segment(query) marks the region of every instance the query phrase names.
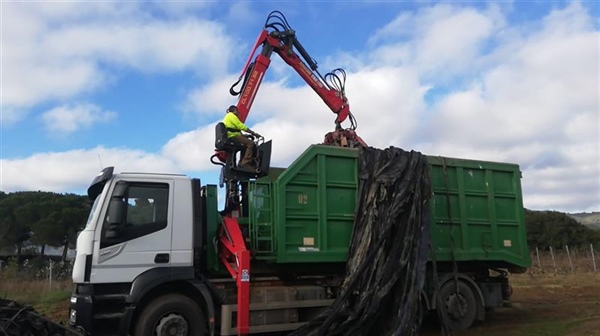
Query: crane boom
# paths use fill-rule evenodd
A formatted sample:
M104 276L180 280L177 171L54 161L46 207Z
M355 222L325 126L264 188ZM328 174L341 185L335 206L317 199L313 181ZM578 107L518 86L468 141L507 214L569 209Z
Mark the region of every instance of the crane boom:
M274 52L287 64L294 69L303 80L313 89L336 116L334 122L336 131L328 133L325 137L325 143L351 147L366 146L363 140L355 134L356 124L351 112L348 100L345 94L345 71L341 69L336 69L324 76L319 73L317 63L308 53L296 37L296 32L290 27L285 18L280 12L274 11L269 16L263 29L259 34L237 82L233 84L230 90L231 95L240 95L237 105L240 119L243 123L248 116L259 88L271 61L271 57ZM351 124L351 128L344 130L340 124L349 118ZM242 87L239 92L234 89L242 81ZM347 137L352 145L345 141Z

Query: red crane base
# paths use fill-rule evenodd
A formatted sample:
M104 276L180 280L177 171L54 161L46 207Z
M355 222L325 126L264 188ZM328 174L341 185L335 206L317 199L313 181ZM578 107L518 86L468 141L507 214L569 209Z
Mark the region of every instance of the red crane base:
M250 294L250 251L247 250L243 236L238 223L236 219L232 217L223 217L223 225L220 237L220 244L221 248L220 259L228 270L232 277L236 280L237 290L237 327L238 335L249 335L249 316Z

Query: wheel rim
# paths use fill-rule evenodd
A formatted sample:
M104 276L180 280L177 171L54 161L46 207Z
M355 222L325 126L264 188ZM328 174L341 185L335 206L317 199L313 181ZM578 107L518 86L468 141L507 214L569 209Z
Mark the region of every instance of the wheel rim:
M464 296L459 293L452 293L447 297L446 302L446 310L451 318L458 320L463 319L466 315L468 310L468 306L467 301Z
M171 313L161 318L156 328L156 336L187 336L188 332L188 324L186 320L182 316L177 314Z

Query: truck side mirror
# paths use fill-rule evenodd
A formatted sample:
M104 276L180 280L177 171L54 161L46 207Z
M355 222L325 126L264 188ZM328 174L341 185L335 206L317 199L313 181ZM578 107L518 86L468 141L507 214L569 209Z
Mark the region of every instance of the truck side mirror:
M123 221L125 213L125 204L122 199L115 196L114 195L110 202L108 212L108 222L111 227L114 225L120 225Z
M122 198L126 194L128 187L128 183L125 181L118 181L115 186L112 197L113 196L114 197Z
M117 226L122 225L126 210L126 203L122 200L126 195L128 187L128 183L124 181L119 181L116 185L111 198L108 211L108 220L109 228L114 228L112 227Z
M105 238L110 239L115 239L119 238L121 230L119 225L114 224L110 224L105 234Z

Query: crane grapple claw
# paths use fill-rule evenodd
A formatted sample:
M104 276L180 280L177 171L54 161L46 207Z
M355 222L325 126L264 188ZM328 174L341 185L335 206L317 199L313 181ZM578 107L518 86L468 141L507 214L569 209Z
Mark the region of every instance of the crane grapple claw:
M355 131L351 129L337 129L334 131L330 132L325 135L324 139L323 144L332 146L354 148L364 148L368 147L368 146L361 137L357 135Z

